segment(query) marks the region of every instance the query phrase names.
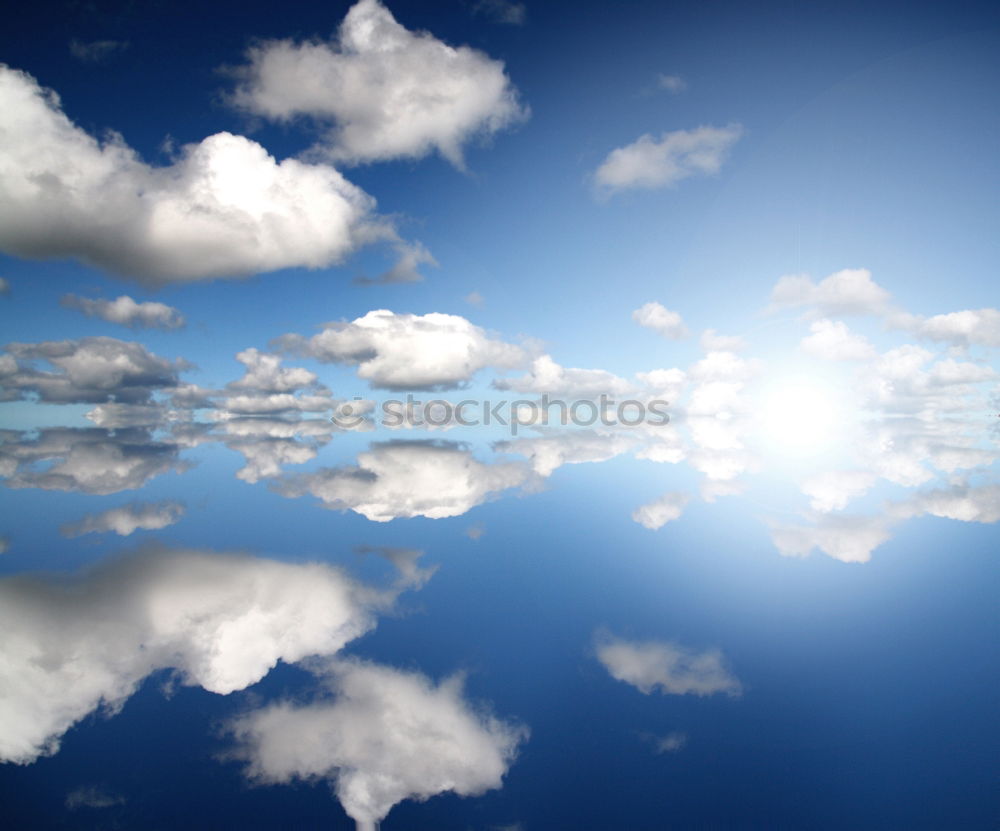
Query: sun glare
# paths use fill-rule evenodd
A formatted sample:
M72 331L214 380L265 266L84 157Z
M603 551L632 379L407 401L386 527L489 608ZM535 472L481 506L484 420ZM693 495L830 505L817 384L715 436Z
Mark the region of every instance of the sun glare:
M838 437L843 416L842 403L834 385L810 378L786 378L775 383L764 390L758 412L758 418L764 443L775 451L797 455L811 455L828 449Z

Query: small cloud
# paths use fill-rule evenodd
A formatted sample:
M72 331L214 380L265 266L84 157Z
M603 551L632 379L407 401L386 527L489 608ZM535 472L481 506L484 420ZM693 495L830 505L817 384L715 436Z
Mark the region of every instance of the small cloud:
M374 554L384 559L393 565L399 573L399 587L406 588L421 588L437 570L436 566L424 569L419 567L419 562L425 552L421 550L397 547L361 545L354 549L360 554Z
M472 7L473 14L483 16L495 23L520 26L526 23L526 7L524 3L507 0L477 0Z
M656 301L652 301L633 311L632 319L641 326L652 329L664 337L670 339L681 339L690 334L679 313L668 309Z
M63 536L72 538L91 533L104 533L113 532L121 536L128 536L138 530L160 530L178 522L186 510L182 503L170 501L153 503L144 503L138 502L105 511L101 513L87 515L80 521L64 525L59 530Z
M787 275L780 278L772 289L770 312L787 308L807 308L815 317L833 317L851 315L881 315L887 312L890 298L890 293L873 281L869 269L842 269L816 283L807 275Z
M647 695L657 689L664 694L705 696L717 693L725 693L733 697L742 694L742 684L727 670L722 653L715 649L699 652L676 643L655 641L631 642L600 631L595 638L597 657L612 677L636 687L641 692Z
M108 808L124 804L126 800L122 797L95 786L82 786L71 791L66 795L65 805L68 810L76 810L81 808L100 809Z
M72 294L67 294L61 298L61 303L64 307L77 309L90 317L97 317L109 322L117 323L132 328L155 328L168 330L184 327L185 319L177 309L159 302L137 302L131 296L123 295L113 300L83 298Z
M100 40L85 42L73 38L69 45L70 54L81 62L93 64L102 64L111 59L115 54L123 51L129 47L128 41Z
M483 537L486 532L485 528L480 522L467 528L464 532L466 536L475 541L477 541Z
M634 511L632 515L633 520L649 530L656 530L666 524L679 518L690 499L687 494L679 492L669 492L652 502L644 505Z
M438 262L421 242L400 242L396 244L398 258L395 264L377 277L373 278L359 277L354 280L359 284L389 284L419 282L424 281L424 276L419 272L420 265L439 266Z
M477 291L472 291L463 298L467 304L477 307L481 307L484 305L485 301L484 297Z
M645 134L631 144L612 150L595 172L594 180L599 196L606 196L628 189L654 189L670 187L687 178L718 174L731 149L743 134L743 127L737 123L723 127L702 126L692 130L681 130L665 133L657 140L650 134Z
M0 554L6 553L10 545L10 541L8 537L4 536L0 536Z
M662 90L668 91L672 94L678 94L684 91L688 88L687 82L681 77L677 75L673 75L659 74L657 78L657 87Z
M8 280L4 278L0 277L0 296L7 296L10 292L10 285Z

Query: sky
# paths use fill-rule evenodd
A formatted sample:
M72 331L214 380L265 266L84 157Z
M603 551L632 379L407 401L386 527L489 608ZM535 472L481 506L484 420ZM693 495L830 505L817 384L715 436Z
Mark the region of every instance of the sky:
M326 4L43 2L0 35L0 549L0 789L10 827L447 829L994 828L999 810L997 523L1000 519L1000 299L997 295L1000 89L1000 11L989 3L574 3L498 0Z

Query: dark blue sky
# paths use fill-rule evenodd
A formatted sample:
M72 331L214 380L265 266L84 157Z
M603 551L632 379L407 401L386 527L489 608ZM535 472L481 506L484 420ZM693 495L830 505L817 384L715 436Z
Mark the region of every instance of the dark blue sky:
M495 831L693 829L991 829L1000 818L997 631L1000 399L996 137L1000 132L1000 12L996 4L413 2L354 4L34 2L0 36L0 447L0 801L6 828L369 828ZM542 420L543 395L585 414L603 399L629 400L639 423ZM391 424L384 417L409 394L427 423ZM462 399L508 422L460 423ZM670 411L667 425L652 422L655 403Z

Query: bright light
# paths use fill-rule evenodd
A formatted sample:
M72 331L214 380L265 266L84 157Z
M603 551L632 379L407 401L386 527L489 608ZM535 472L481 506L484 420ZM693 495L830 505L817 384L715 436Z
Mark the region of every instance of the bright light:
M841 435L842 406L834 386L812 379L783 379L771 385L764 391L758 415L758 421L765 443L774 450L797 455L810 455L827 449Z

